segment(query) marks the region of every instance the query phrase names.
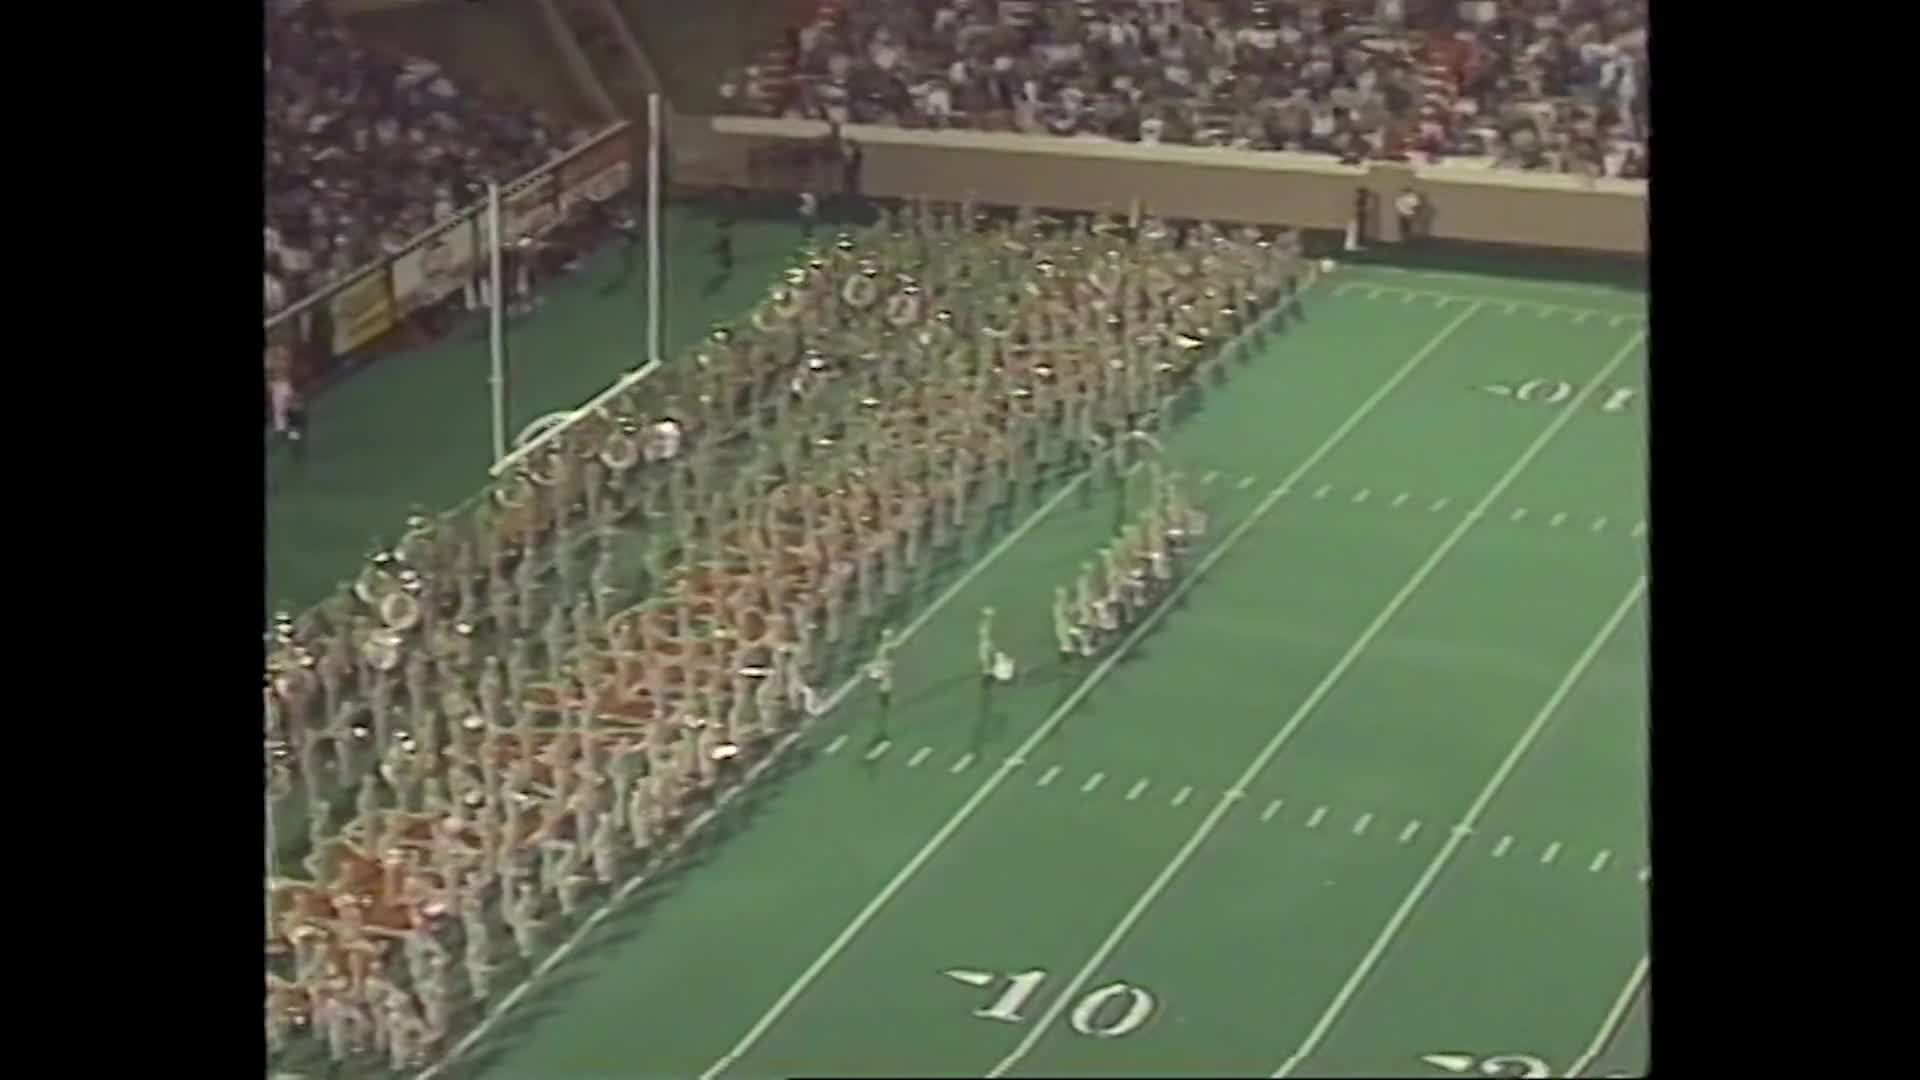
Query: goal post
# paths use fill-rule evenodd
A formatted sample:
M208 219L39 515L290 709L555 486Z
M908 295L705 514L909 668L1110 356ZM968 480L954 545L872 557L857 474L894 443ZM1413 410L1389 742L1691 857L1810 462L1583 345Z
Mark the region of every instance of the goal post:
M645 234L647 278L646 287L646 361L579 408L544 415L528 423L509 446L506 438L508 401L504 392L508 374L498 317L493 321L492 372L494 450L489 475L497 479L566 433L573 425L593 415L605 405L652 375L663 362L664 334L662 310L663 272L661 215L663 146L663 106L659 94L648 94L647 114Z

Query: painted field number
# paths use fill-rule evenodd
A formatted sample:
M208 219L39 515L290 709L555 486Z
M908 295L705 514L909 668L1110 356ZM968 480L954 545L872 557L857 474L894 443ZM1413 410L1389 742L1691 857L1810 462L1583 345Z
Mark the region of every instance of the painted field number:
M1435 1053L1422 1056L1425 1063L1455 1074L1471 1074L1488 1077L1499 1078L1545 1078L1552 1076L1551 1068L1545 1061L1532 1055L1516 1054L1504 1054L1480 1058L1473 1054L1453 1053Z
M1559 405L1568 401L1575 393L1575 385L1564 380L1548 379L1533 379L1517 384L1492 384L1480 388L1485 392L1530 404ZM1628 411L1640 394L1639 388L1622 386L1608 389L1604 397L1600 399L1597 408L1604 413L1616 414Z
M1068 1015L1070 1026L1080 1034L1096 1038L1116 1038L1136 1032L1147 1023L1156 1008L1156 1001L1148 990L1123 982L1114 982L1087 992L1076 1002ZM992 1000L972 1013L976 1017L1014 1024L1023 1023L1027 1018L1025 1008L1049 976L1044 969L1035 969L1004 975L966 969L949 969L943 973L956 981L984 989L1005 983Z

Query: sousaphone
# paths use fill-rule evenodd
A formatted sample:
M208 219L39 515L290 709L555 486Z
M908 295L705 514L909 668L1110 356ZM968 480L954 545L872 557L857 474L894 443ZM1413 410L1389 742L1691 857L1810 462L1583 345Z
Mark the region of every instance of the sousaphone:
M491 495L494 502L502 509L512 511L523 509L530 504L535 494L534 484L523 471L494 486Z
M353 585L353 593L361 602L370 606L377 606L383 597L398 588L398 580L390 570L391 556L383 552L377 554L362 568Z
M598 456L601 463L616 474L622 474L636 465L641 460L642 450L637 434L637 426L627 419L620 419L602 443Z
M411 630L419 624L423 613L421 603L413 591L402 588L390 592L379 601L378 614L385 625L395 631L403 633Z
M860 272L846 281L841 288L841 299L848 305L859 310L867 309L879 300L880 288L876 279L879 272L877 267L870 262L861 267Z
M903 289L888 299L885 314L888 323L896 329L904 329L920 321L923 304L920 291L916 285L907 284Z

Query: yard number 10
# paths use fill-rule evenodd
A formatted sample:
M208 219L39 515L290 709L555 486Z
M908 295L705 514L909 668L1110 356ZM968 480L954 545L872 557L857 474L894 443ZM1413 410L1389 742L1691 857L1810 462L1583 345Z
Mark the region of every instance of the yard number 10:
M1137 1031L1151 1018L1156 1006L1153 996L1145 989L1123 982L1114 982L1087 992L1076 1002L1068 1015L1070 1026L1080 1034L1097 1038L1117 1038ZM972 986L984 988L1003 983L1004 987L993 999L972 1013L976 1017L1017 1024L1027 1019L1024 1009L1048 977L1048 973L1040 968L1007 975L963 969L949 969L944 975Z

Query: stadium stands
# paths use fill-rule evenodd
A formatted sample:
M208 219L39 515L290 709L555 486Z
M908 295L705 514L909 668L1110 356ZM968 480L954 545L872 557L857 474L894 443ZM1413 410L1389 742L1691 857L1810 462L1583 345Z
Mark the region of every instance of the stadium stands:
M1261 0L1091 0L1043 7L1028 0L827 0L812 20L789 35L788 45L729 77L720 91L731 112L846 122L1094 135L1128 140L1331 153L1348 159L1446 161L1624 177L1647 176L1647 0L1355 0L1293 3Z
M268 313L399 247L434 223L477 199L486 180L513 180L585 138L536 111L516 107L455 84L428 60L393 63L358 46L318 0L292 3L276 0L267 5L265 184L266 301Z

